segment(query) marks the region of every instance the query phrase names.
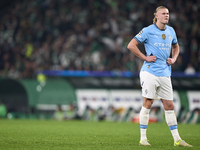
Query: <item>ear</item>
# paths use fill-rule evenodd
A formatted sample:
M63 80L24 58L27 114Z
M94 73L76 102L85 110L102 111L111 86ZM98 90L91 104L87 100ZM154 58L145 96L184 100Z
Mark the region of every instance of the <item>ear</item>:
M158 21L158 14L156 12L155 17Z
M154 13L155 18L157 18L157 12Z

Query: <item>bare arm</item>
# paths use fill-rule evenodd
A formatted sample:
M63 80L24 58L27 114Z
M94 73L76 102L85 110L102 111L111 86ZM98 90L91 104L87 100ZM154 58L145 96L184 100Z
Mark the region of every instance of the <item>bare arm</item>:
M139 43L133 38L129 43L127 47L134 55L145 61L150 62L155 62L156 60L156 56L150 56L146 57L138 48L137 46Z
M178 43L174 45L172 45L172 58L168 58L167 61L168 65L171 65L175 63L179 54L179 44Z

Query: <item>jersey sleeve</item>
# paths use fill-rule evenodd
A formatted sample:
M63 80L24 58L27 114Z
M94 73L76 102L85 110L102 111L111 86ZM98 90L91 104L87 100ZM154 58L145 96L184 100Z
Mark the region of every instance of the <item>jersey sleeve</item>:
M173 45L177 44L178 40L177 42L177 37L175 32L173 28L172 29L172 36L173 34L172 38L173 37L172 41L172 45Z
M147 30L144 28L133 38L140 44L144 42L147 40Z

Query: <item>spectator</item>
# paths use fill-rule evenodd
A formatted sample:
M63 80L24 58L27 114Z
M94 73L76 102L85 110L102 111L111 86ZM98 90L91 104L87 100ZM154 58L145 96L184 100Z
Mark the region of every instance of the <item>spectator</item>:
M7 109L5 105L0 101L0 118L5 118L7 114Z
M187 67L184 72L186 74L190 74L188 75L195 74L196 73L195 69L192 65L192 64L189 63L187 66Z
M61 106L59 104L57 107L57 110L55 111L53 115L53 119L59 121L65 120L66 116L65 112L63 111Z
M74 119L76 119L77 115L76 117L77 113L76 115L76 110L73 104L69 104L71 105L68 105L68 110L67 108L65 115L66 113L65 118L65 119L69 120Z

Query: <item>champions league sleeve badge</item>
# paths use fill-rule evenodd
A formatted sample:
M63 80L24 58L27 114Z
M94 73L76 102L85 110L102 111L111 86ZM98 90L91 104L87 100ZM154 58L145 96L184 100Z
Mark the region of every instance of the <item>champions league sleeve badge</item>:
M166 35L164 34L162 34L162 39L165 40L166 39Z
M136 36L138 36L140 38L142 37L140 35L143 33L142 29Z

